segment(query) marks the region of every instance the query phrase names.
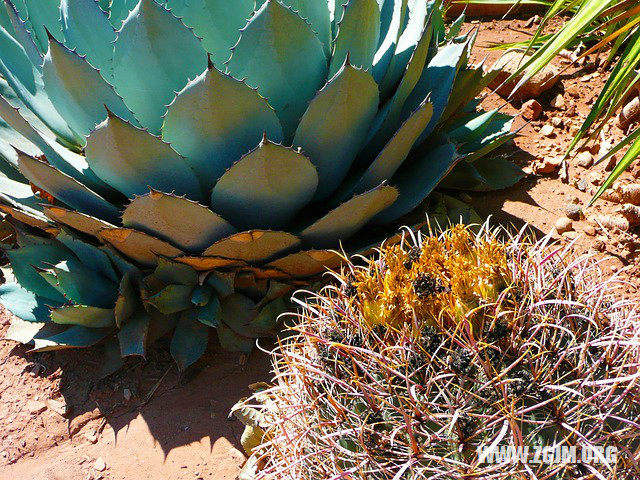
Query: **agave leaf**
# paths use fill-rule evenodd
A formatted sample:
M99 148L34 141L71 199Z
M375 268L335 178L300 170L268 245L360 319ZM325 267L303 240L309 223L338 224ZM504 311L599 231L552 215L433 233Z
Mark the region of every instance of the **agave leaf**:
M183 317L178 322L172 338L170 349L172 355L180 371L184 371L188 367L197 361L204 353L207 347L210 328L202 323L197 321L193 321L187 318Z
M65 145L76 148L83 144L83 138L73 132L57 111L44 91L44 85L38 68L36 68L22 46L3 29L0 29L0 49L3 53L0 59L0 73L22 102L41 119L43 123L55 133Z
M114 315L116 324L119 328L132 317L139 305L139 298L134 285L133 274L128 272L123 275L119 286L118 297L114 309Z
M52 35L59 41L63 40L62 28L60 22L60 5L58 1L24 0L25 5L32 34L36 43L42 52L46 52L48 43L48 36Z
M523 178L525 174L517 165L505 159L497 157L484 157L475 161L473 165L478 171L485 181L485 185L481 188L476 188L476 190L489 191L502 189L510 187L515 184Z
M213 288L220 298L223 298L233 293L234 289L234 283L237 272L231 271L229 272L213 272L208 278L206 283Z
M312 199L318 185L318 175L316 169L306 157L296 151L268 141L265 137L258 148L247 154L229 169L220 179L214 188L211 195L212 209L240 229L260 228L277 229L284 227L302 207Z
M332 29L330 13L328 6L325 2L314 0L279 0L284 4L288 6L303 19L307 20L323 45L327 58L331 56L332 40Z
M329 69L329 77L333 77L344 64L349 53L351 65L367 70L372 67L380 36L380 20L381 12L376 0L349 0L343 7L342 16L338 24L338 29L335 41L334 50Z
M171 192L197 200L202 196L200 185L194 173L184 160L166 143L159 138L124 121L111 113L107 120L99 125L87 138L86 154L87 160L93 171L103 180L130 198L147 193L150 187L160 191Z
M29 185L7 178L0 176L0 200L4 203L12 207L13 207L38 217L42 207L40 207L41 200L35 197Z
M300 236L305 243L316 248L320 248L334 246L340 239L348 239L363 227L375 216L394 203L399 194L395 188L382 184L376 188L356 196L347 201L318 220L301 232ZM281 267L276 265L277 269Z
M381 12L381 28L378 48L374 57L372 71L374 78L378 84L382 83L386 75L397 46L406 17L408 5L408 0L383 0Z
M283 141L282 128L277 116L266 100L243 82L220 72L211 65L207 71L185 87L169 107L163 126L163 139L171 144L182 155L197 174L206 192L210 192L216 182L228 167L257 145L265 132L269 138L276 142Z
M22 344L28 344L33 341L34 337L38 335L51 324L24 321L18 317L12 319L9 327L3 340L9 340L21 343Z
M109 327L105 328L89 328L82 326L72 326L63 332L48 337L40 338L34 338L34 347L30 352L38 352L58 350L70 348L88 348L100 342L113 332L113 328Z
M112 228L99 231L99 237L110 244L125 255L143 266L155 266L158 262L158 256L175 257L184 253L182 251L163 241L147 234L135 230L124 228Z
M216 332L221 345L224 349L230 352L241 352L247 354L251 352L256 342L255 339L243 336L236 333L229 327L223 323L220 323L216 329Z
M130 356L140 356L146 359L146 347L149 335L151 319L148 313L143 310L141 310L123 324L118 333L118 338L120 346L120 352L123 357Z
M153 133L158 134L162 125L162 117L166 110L166 106L173 100L174 92L179 91L185 86L190 78L194 78L205 70L207 63L207 55L198 38L177 18L153 0L141 0L128 17L119 31L114 47L113 62L114 87L141 123Z
M45 206L43 210L46 216L59 223L66 225L84 233L97 237L100 230L111 228L115 228L115 226L98 218L71 210L66 209L56 206Z
M81 305L74 305L51 309L51 320L55 323L65 325L81 325L90 328L99 328L110 327L115 325L114 313L112 308L103 308Z
M254 0L167 0L166 4L174 15L182 19L185 24L193 29L195 35L202 39L203 46L209 53L214 63L220 66L231 57L231 49L237 42L240 37L241 31L254 10Z
M231 259L219 257L193 256L182 256L175 258L176 261L190 266L195 270L199 272L214 270L219 268L244 266L244 262L236 259Z
M220 314L220 302L218 298L214 296L206 303L204 305L195 307L190 309L183 314L184 318L187 318L191 321L197 321L212 328L216 328L218 325L218 318ZM211 293L211 288L207 290Z
M429 101L433 104L433 115L430 123L419 138L418 143L424 141L433 131L440 120L449 100L459 67L468 49L469 40L463 43L451 43L440 50L423 71L417 84L405 103L402 114L405 118L423 102L429 94Z
M165 258L160 258L157 266L152 275L155 281L159 282L163 287L170 284L180 284L194 287L199 284L199 276L197 272L187 265Z
M2 165L2 172L12 180L25 183L27 182L18 169L18 157L16 149L23 151L32 156L36 156L41 154L40 150L8 124L0 118L0 159L4 160L8 165Z
M461 70L458 74L447 105L442 115L442 119L445 121L452 117L455 118L455 114L460 112L460 110L476 97L484 88L496 78L499 73L497 69L492 70L485 74L483 70L483 62L474 68L466 69Z
M414 145L432 119L433 113L433 104L426 100L402 125L396 132L373 162L365 172L356 185L355 191L359 193L373 188L382 182L390 179L403 163Z
M194 306L200 307L204 306L210 302L213 290L209 285L197 285L193 290L191 296L191 302Z
M419 205L432 191L451 169L459 158L453 145L448 143L434 148L427 146L418 150L412 156L411 160L390 180L390 184L395 186L399 192L399 196L396 202L373 219L373 223L385 223L395 220L408 213Z
M118 209L99 195L69 176L63 173L47 163L36 159L19 151L19 164L21 172L35 185L42 188L57 199L82 212L115 222L119 214Z
M49 46L49 50L44 59L43 70L43 77L45 90L61 115L66 119L73 130L85 136L108 116L104 106L119 116L134 124L138 123L123 101L97 71L85 60L52 38Z
M124 226L142 231L173 244L185 251L194 252L200 252L217 240L232 234L238 231L222 218L207 208L187 199L152 190L150 193L137 197L125 208L122 218Z
M38 322L42 323L50 321L50 313L49 306L55 307L60 306L60 303L37 296L33 291L27 290L16 283L8 283L0 286L0 302L5 308L18 317L27 322Z
M65 229L55 238L70 250L80 259L85 266L102 276L114 282L118 282L118 277L110 260L108 255L100 249L88 243L82 241Z
M0 211L11 216L21 222L42 230L46 230L52 226L48 219L38 212L33 210L23 210L5 205L0 205Z
M194 287L186 285L169 285L158 293L147 299L144 301L146 302L154 307L164 314L171 314L192 308L191 297Z
M140 0L110 0L109 5L109 20L113 26L116 30L120 30L124 21L126 20L132 10L138 5Z
M337 267L341 262L341 257L334 252L326 250L310 250L292 254L273 261L265 265L269 268L276 269L294 278L300 278L309 277L325 271L328 267L329 269Z
M71 50L75 50L78 55L86 56L87 62L100 71L105 79L110 79L112 75L113 44L116 38L116 33L105 12L96 1L78 0L61 0L60 4L61 24L66 46Z
M117 299L118 285L114 282L103 277L84 265L78 259L68 259L58 263L51 269L53 272L58 283L59 288L64 294L66 298L80 305L86 305L104 308L113 308Z
M283 128L285 140L290 141L309 102L326 81L327 71L327 63L322 44L309 25L296 14L276 1L268 0L248 22L237 45L233 49L233 53L228 63L228 70L235 78L246 78L249 86L258 88L259 93L266 97L275 109Z
M38 272L35 268L44 268L52 264L56 264L65 260L74 260L74 255L68 250L60 245L53 245L41 244L37 245L27 246L12 250L7 250L6 253L11 263L14 275L18 283L24 288L34 293L39 296L61 303L66 303L66 300L62 294L48 283Z
M425 64L432 38L433 29L432 25L428 20L428 9L427 2L420 0L411 0L408 5L409 12L407 25L398 40L397 45L381 86L381 90L384 99L396 87L407 70L410 60L414 63L410 76L412 85L400 86L403 91L399 94L405 99L415 86Z
M13 31L8 28L5 28L21 45L34 66L40 70L42 65L42 55L35 42L34 38L30 32L26 22L21 18L13 3L5 0L6 10L0 7L0 11L6 12L9 22Z
M323 88L311 102L297 129L293 144L300 147L318 169L319 185L315 195L316 199L322 199L330 195L344 178L353 161L365 142L371 124L376 114L379 101L378 87L369 73L346 63L332 80ZM341 120L339 122L327 121L332 118Z
M264 230L251 230L246 232L242 232L223 239L215 243L205 250L203 256L216 256L234 259L239 259L251 263L257 263L292 250L300 246L300 239L289 233Z
M239 293L234 293L220 301L220 323L223 323L234 331L236 334L248 337L253 337L247 329L257 314L256 304L249 298Z

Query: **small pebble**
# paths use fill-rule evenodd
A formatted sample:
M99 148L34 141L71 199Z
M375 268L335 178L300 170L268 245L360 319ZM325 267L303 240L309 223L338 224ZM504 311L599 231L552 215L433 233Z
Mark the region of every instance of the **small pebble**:
M582 179L578 181L576 185L577 189L583 192L586 192L588 187L588 186L587 182L583 179Z
M580 167L585 168L590 168L593 164L594 160L592 154L588 151L583 151L578 154L577 159L577 163Z
M560 234L573 230L573 223L571 219L566 217L561 217L556 221L555 226L556 231Z
M556 109L560 109L564 108L565 104L565 102L564 97L561 95L563 94L559 94L551 100L551 106Z
M553 136L554 134L554 129L552 125L546 124L541 128L539 133L544 136L549 138Z
M568 218L572 220L579 220L581 216L581 210L579 206L575 204L571 203L570 202L565 209L565 213Z
M101 472L105 470L106 469L106 465L104 461L101 457L98 457L95 462L93 466L93 467L96 471Z

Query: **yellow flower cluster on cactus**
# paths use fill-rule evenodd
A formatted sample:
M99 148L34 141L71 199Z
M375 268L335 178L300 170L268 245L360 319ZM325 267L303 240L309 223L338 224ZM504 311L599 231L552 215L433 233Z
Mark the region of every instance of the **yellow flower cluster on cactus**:
M421 324L437 322L446 325L455 326L460 319L484 304L495 302L499 294L510 281L506 265L505 246L496 239L490 238L480 242L472 241L473 233L460 225L446 231L440 238L432 236L423 238L421 245L408 250L397 245L384 248L385 270L374 268L375 262L366 268L354 269L352 285L359 291L356 298L361 304L365 320L373 324L397 325L417 323Z

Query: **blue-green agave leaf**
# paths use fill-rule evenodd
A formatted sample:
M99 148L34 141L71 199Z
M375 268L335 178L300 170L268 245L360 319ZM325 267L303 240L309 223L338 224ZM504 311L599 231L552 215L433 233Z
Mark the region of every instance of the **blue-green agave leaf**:
M207 65L207 55L199 40L179 19L153 0L141 0L128 17L119 32L114 45L113 68L114 87L142 125L155 134L159 134L166 107L173 99L176 91L180 91L189 81L204 71Z
M145 299L145 302L151 305L164 314L170 314L179 312L193 307L191 300L191 296L194 287L186 285L169 285L150 298Z
M299 235L305 243L313 247L320 248L329 247L337 244L339 240L346 240L352 236L368 223L371 219L394 203L398 197L397 189L383 184L365 193L355 196L327 214L302 231Z
M163 256L171 258L176 257L183 254L184 252L163 241L145 233L131 229L123 228L103 229L98 233L99 237L129 258L141 265L149 267L157 265L159 256Z
M109 20L115 29L118 30L122 27L123 22L126 20L132 10L138 5L140 0L110 0L108 12L109 12Z
M256 316L258 312L256 308L256 303L249 298L239 293L234 293L220 301L220 309L219 318L220 322L231 328L237 334L249 337L252 336L244 330Z
M188 367L194 363L203 355L207 348L210 328L201 322L192 320L183 316L178 322L174 332L170 347L170 351L180 371L184 371Z
M344 178L353 161L363 146L372 122L376 115L379 101L378 87L369 73L346 63L332 80L323 88L311 102L300 123L293 141L294 147L300 147L318 169L319 184L315 195L316 199L323 199L332 193ZM327 121L327 119L340 119L340 121Z
M109 327L105 328L89 328L82 326L72 326L63 332L48 337L40 338L34 338L34 347L30 352L38 352L58 350L70 348L87 348L97 344L108 336L113 332L113 328Z
M382 0L381 17L381 27L380 38L378 48L374 57L372 72L377 83L382 84L391 63L403 27L405 23L408 5L408 0Z
M417 150L408 163L393 176L389 183L397 188L399 192L399 197L393 205L372 219L374 223L385 223L393 221L405 215L415 208L426 198L453 167L459 158L453 145L448 143L434 148L428 146Z
M201 306L191 308L183 314L183 317L192 321L197 321L212 328L216 328L219 323L218 318L221 310L220 301L217 296L213 296L210 300ZM211 292L210 287L207 291Z
M231 57L231 49L237 42L241 34L240 30L244 27L254 11L254 0L167 0L167 6L175 16L180 17L187 26L193 28L193 32L202 40L202 45L209 53L214 64L220 66Z
M83 264L98 274L114 282L119 282L118 277L108 255L101 249L83 241L73 235L67 230L63 228L61 232L57 235L56 239L70 250L74 252L77 257L81 259Z
M323 45L327 59L330 55L332 46L332 22L328 6L325 2L316 0L279 0L283 4L288 6L302 18L307 20Z
M35 42L43 53L47 51L48 36L52 35L59 41L63 40L63 35L60 20L60 5L58 1L24 0L28 16L29 26L34 37Z
M238 232L235 228L221 217L205 207L185 198L159 192L153 190L149 193L136 198L125 208L122 218L123 226L143 231L173 244L185 251L192 252L200 252L216 241Z
M36 68L40 69L42 64L42 55L36 44L32 35L30 32L26 22L21 18L13 3L7 0L5 2L6 9L0 8L0 10L6 13L12 29L13 31L6 27L4 28L21 44L32 63Z
M160 258L157 266L152 275L155 281L159 282L163 287L170 284L178 284L187 285L193 287L197 286L199 283L198 273L187 265L164 258Z
M21 45L3 29L0 27L0 50L2 54L0 58L0 73L23 103L43 121L60 139L62 143L72 148L77 148L83 144L83 138L71 130L66 121L62 118L53 105L45 92L39 69L32 64L31 60Z
M250 230L250 231L238 233L227 238L218 241L205 250L203 256L221 257L244 260L249 263L258 263L293 250L299 247L301 243L299 238L287 232L283 232L263 230Z
M20 171L35 185L39 186L59 200L82 212L116 222L119 214L118 209L99 195L69 176L61 172L54 167L45 162L38 160L19 151L19 161Z
M60 4L61 24L66 46L71 50L75 50L78 55L86 56L87 62L100 71L104 78L110 79L112 75L113 44L116 38L116 33L107 16L96 0L61 0Z
M50 319L50 313L49 306L55 307L60 305L60 303L36 295L33 291L27 290L16 283L8 283L0 286L0 303L13 314L25 321L30 322L48 322Z
M107 120L100 124L87 138L86 157L91 169L104 181L118 190L129 198L147 193L150 187L157 190L186 196L197 201L202 197L200 185L194 173L182 157L161 139L124 121L113 114L109 114Z
M97 126L107 118L107 111L105 107L120 117L136 125L137 121L110 84L105 81L98 71L85 60L52 38L50 42L49 51L45 56L42 73L46 91L61 115L66 119L73 130L85 136L89 135Z
M118 292L118 297L114 309L114 316L117 327L120 327L133 316L140 304L139 297L134 284L133 273L131 272L125 272L121 279Z
M260 228L269 229L279 229L288 224L298 211L312 200L318 184L318 175L316 169L308 158L292 149L270 142L265 137L258 148L247 154L229 169L220 179L214 188L211 195L212 209L240 229Z
M191 301L193 305L200 307L205 306L211 299L212 294L214 293L212 288L208 285L197 285L193 290L191 296Z
M449 100L459 66L468 48L468 41L463 43L451 43L440 50L423 71L417 84L405 103L402 114L406 118L414 110L428 97L433 106L433 115L430 123L419 138L417 143L424 141L433 131L440 120Z
M376 0L349 0L342 8L342 16L338 24L338 29L328 76L333 77L344 64L349 54L351 65L365 69L370 69L373 64L378 44L380 33L380 9Z
M13 272L18 283L24 288L32 292L41 297L52 300L59 303L66 303L66 300L62 294L48 283L38 272L38 268L42 269L64 260L73 260L75 257L70 251L60 245L52 245L40 244L5 251L11 263Z
M223 323L220 323L216 329L217 336L222 347L229 352L240 352L248 355L253 349L256 343L256 339L240 335L235 332L229 327Z
M277 116L266 100L244 83L220 72L211 65L206 72L185 87L168 108L162 131L163 139L168 142L183 156L198 176L205 192L209 193L222 174L237 160L259 144L264 132L275 142L283 141L282 128Z
M369 190L382 182L390 179L403 163L409 154L416 141L422 134L429 124L433 115L433 104L426 100L402 125L396 132L366 171L356 186L355 191L358 193Z
M100 275L86 266L80 261L76 259L68 259L58 263L51 269L53 272L58 283L59 289L64 292L65 297L77 304L92 306L108 309L113 309L118 295L118 284Z
M322 44L309 25L295 13L275 0L268 0L247 23L228 63L228 70L236 78L246 78L247 84L258 89L259 93L268 99L270 105L274 107L281 122L286 140L290 141L309 102L326 81L327 75L327 63Z
M114 313L112 308L103 308L81 305L74 305L70 306L65 306L51 310L51 320L55 323L65 325L81 325L90 328L101 328L110 327L115 325Z
M33 192L28 184L0 176L0 200L10 206L36 214L40 212L42 208L40 206L41 200L34 196Z
M23 151L32 156L36 156L41 154L40 150L25 138L12 127L0 118L0 157L8 166L2 165L2 172L11 179L20 182L27 182L18 169L18 157L16 149Z
M118 338L120 346L120 352L123 357L130 356L137 356L146 357L146 346L148 342L151 319L148 313L143 310L139 310L133 317L129 319L122 325L118 334Z

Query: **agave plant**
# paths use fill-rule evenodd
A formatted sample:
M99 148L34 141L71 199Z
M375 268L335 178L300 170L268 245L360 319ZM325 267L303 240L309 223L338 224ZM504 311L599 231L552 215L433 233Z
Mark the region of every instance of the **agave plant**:
M441 1L351 0L341 6L319 0L209 0L187 1L6 0L6 11L0 15L0 104L1 208L16 227L18 248L8 252L18 284L2 286L0 301L22 319L64 329L64 342L35 328L36 349L85 346L117 335L122 355L144 354L156 322L175 326L171 349L182 368L188 366L204 351L211 327L216 327L223 347L249 352L255 339L272 332L284 292L341 260L331 249L355 236L367 224L391 223L416 208L444 178L447 188L491 189L505 187L521 178L519 170L504 159L485 156L512 137L511 118L496 111L478 111L477 95L493 76L467 64L474 35L460 36L461 19L445 30ZM121 266L111 275L95 275L95 267L106 268L108 263ZM89 285L96 290L89 298L73 293ZM82 246L77 250L58 239L61 234ZM58 307L74 313L61 322ZM13 332L14 338L29 341L35 337Z

